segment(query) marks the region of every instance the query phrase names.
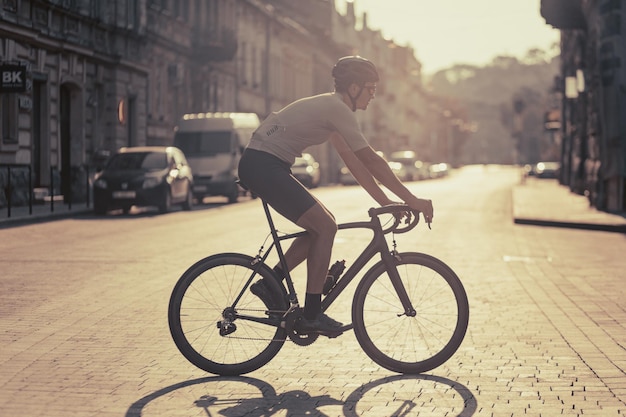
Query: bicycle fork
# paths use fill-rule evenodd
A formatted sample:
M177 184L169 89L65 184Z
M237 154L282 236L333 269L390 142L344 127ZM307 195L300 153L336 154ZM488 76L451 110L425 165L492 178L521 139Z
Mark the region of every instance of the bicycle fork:
M392 252L385 252L380 255L392 284L400 300L404 310L404 313L398 315L398 317L405 315L408 317L415 317L417 313L410 300L397 268L397 262L401 259L395 250Z

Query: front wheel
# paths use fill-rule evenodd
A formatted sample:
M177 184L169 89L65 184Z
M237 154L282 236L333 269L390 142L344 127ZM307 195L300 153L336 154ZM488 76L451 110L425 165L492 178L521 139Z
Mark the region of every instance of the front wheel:
M395 372L415 374L432 370L447 361L458 349L465 335L469 319L469 307L466 293L460 280L453 270L441 261L429 255L418 253L403 253L395 264L403 285L415 312L406 312L388 275L384 264L380 262L367 272L355 291L352 313L355 335L364 352L374 361L385 368Z
M268 306L259 298L251 293L246 284L252 276L251 283L263 277L272 294L285 294L271 269L264 264L255 263L253 258L244 254L225 253L208 257L197 262L184 273L175 286L171 295L168 312L170 332L176 345L185 358L199 368L214 374L231 376L251 372L266 364L279 352L286 338L286 330L280 326L280 319L286 308L286 300L275 306Z

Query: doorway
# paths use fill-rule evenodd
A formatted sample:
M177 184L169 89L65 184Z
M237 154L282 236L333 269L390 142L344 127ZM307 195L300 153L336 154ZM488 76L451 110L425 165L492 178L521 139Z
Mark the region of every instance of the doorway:
M66 85L62 85L60 89L60 177L60 190L65 203L71 202L71 188L72 183L71 178L71 89Z
M49 173L50 167L50 160L49 155L50 151L49 138L47 127L48 114L47 107L48 100L45 80L33 79L33 128L32 133L33 137L31 155L31 162L33 173L33 183L34 187L48 187L50 183L50 177Z

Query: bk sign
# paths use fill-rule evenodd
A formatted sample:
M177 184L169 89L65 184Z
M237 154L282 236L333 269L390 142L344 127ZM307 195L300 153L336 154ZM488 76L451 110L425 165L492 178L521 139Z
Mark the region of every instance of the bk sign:
M26 91L26 79L27 69L25 65L5 64L0 64L0 92L15 92L17 93Z

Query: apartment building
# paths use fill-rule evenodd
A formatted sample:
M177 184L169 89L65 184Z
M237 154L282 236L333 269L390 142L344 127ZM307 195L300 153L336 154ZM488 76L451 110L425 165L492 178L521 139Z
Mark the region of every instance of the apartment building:
M65 200L82 201L88 197L88 179L106 157L122 146L171 144L175 125L183 113L207 111L230 111L253 112L263 117L299 97L333 90L330 69L338 57L357 53L376 61L384 78L371 110L363 119L363 129L376 146L393 148L396 140L403 145L417 146L417 127L409 92L420 87L420 67L411 48L398 46L367 27L366 18L358 28L353 6L343 16L336 11L334 0L318 0L295 3L285 0L5 0L0 7L0 61L3 71L23 71L24 85L3 85L0 94L0 182L5 190L10 178L12 204L21 204L35 195L61 194ZM313 150L323 167L323 182L334 181L336 158L324 147ZM0 194L0 206L7 204L7 192Z

